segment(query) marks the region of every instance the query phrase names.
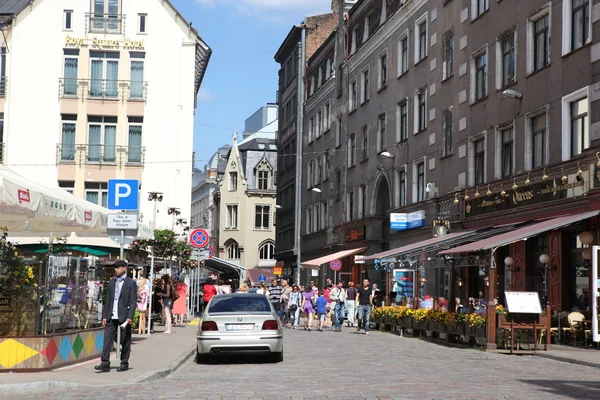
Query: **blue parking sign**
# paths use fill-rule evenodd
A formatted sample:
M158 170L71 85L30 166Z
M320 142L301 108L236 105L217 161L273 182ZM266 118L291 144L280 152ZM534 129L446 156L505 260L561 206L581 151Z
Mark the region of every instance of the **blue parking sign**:
M108 180L108 209L112 210L131 211L138 210L139 194L139 180L113 179L115 180Z

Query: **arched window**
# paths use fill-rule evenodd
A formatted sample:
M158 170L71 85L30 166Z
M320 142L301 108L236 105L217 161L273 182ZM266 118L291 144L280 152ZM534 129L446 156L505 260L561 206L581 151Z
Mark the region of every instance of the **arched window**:
M269 242L262 244L259 248L259 259L262 260L272 260L274 259L275 247L274 243L270 242Z
M240 251L238 243L234 241L232 241L227 245L226 250L228 259L240 259Z

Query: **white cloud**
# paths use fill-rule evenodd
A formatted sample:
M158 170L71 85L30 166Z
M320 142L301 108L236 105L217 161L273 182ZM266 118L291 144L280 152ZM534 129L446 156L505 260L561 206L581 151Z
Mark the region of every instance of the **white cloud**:
M289 22L290 17L296 20L300 20L303 16L321 13L326 13L331 11L331 0L196 0L196 2L205 7L226 6L234 9L238 15L257 17L264 21L273 22Z
M198 96L198 100L204 102L210 101L214 99L215 97L215 95L206 90L201 88L199 91Z

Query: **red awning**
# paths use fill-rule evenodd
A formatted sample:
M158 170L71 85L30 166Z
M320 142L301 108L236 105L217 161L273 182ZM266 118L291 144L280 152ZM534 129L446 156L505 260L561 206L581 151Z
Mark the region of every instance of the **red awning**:
M252 285L256 285L260 283L259 278L262 274L267 278L266 282L269 287L271 283L276 277L273 272L273 268L255 268L253 269L247 269L247 278L251 283Z
M472 235L476 232L472 231L465 231L461 232L451 233L447 235L437 237L423 241L418 242L405 246L393 249L383 252L371 255L363 258L362 260L368 261L369 260L379 259L396 256L411 251L421 248L429 247L443 244L445 242L461 237L465 237L469 235Z
M364 247L362 248L353 249L349 250L345 250L331 254L322 257L307 261L301 263L302 268L309 269L318 269L321 265L329 262L335 259L340 259L349 256L357 254L362 252L367 249Z
M454 248L442 251L438 255L450 254L469 253L486 250L507 245L539 234L566 226L589 218L595 217L600 211L594 211L583 213L565 216L548 220L523 227L519 229Z

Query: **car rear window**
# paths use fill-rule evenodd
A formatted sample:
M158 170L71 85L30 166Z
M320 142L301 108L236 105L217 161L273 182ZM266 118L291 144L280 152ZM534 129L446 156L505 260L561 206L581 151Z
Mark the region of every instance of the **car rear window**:
M271 311L270 305L268 299L262 295L255 296L233 295L231 296L218 296L213 298L208 311L210 313L248 312L251 313L270 313Z

